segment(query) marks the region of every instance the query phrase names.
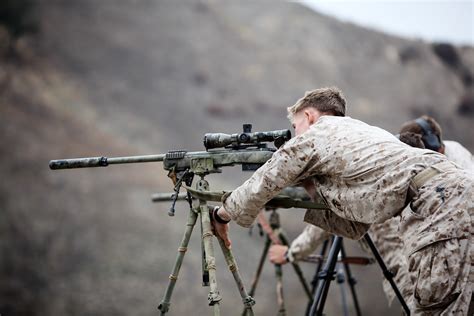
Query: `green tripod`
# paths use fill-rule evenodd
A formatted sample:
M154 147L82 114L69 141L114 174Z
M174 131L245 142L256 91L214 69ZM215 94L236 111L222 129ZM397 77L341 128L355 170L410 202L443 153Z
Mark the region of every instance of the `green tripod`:
M289 245L288 240L280 228L279 214L274 209L282 208L325 209L326 206L306 200L303 200L296 196L290 197L287 195L283 194L275 197L266 204L266 208L273 211L270 217L270 224L266 224L266 218L260 213L259 220L268 237L257 271L257 275L252 284L252 288L251 292L247 294L245 290L232 255L230 251L224 245L222 240L218 239L223 252L229 267L233 274L240 291L244 304L244 315L254 315L251 306L255 303L251 294L255 292L258 281L269 248L273 239L273 243ZM202 225L203 229L202 235L205 242L204 237L210 238L210 224L207 201L213 201L220 202L223 195L227 192L222 191L216 192L210 192L208 188L208 182L202 179L197 184L196 190L186 187L187 194L179 193L179 190L175 190L176 193L154 194L151 199L156 202L158 201L173 200L172 208L174 208L174 203L179 199L187 199L191 206L191 196L199 200L199 205L198 209L190 207L187 228L183 238L172 274L163 300L159 307L163 315L168 311L170 303L170 299L191 233L197 219L197 214L200 213L202 222L206 221L206 225ZM215 285L215 266L213 253L208 251L209 245L204 251L211 284L211 290L209 296L209 301L211 306L216 306L215 302L218 301L215 295L219 293L213 287L213 279ZM280 305L279 310L281 311L280 315L285 315L283 299L281 266L276 265L277 285L277 289ZM305 281L302 273L297 263L294 263L293 266L300 280L309 299L311 299L311 292ZM207 258L212 257L210 267ZM174 214L174 209L169 211Z
M214 253L213 236L209 212L209 208L206 200L199 199L199 203L195 206L192 205L192 199L190 193L187 193L186 199L189 201L190 207L185 231L180 245L178 249L178 254L163 298L158 308L163 316L169 311L171 298L178 276L192 233L197 221L200 216L203 260L203 286L210 286L210 291L208 297L208 303L213 309L213 315L216 316L220 315L220 302L222 298L217 287L216 268L216 262ZM226 263L233 276L244 304L244 308L249 315L253 315L252 307L255 303L252 297L248 295L243 284L236 262L231 250L227 249L222 239L217 238L221 249L224 255ZM209 183L204 179L204 175L201 175L201 179L196 183L196 190L200 192L204 192L209 190ZM174 213L174 206L176 201L179 197L179 188L178 188L171 197L173 201L170 213ZM180 186L182 179L178 180L178 185Z

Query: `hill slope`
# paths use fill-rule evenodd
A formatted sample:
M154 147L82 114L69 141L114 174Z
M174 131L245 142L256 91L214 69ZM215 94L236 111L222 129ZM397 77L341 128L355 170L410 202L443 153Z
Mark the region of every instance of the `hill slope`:
M0 313L20 315L44 314L49 315L152 315L163 294L185 223L186 205L180 205L175 218L165 216L168 205L152 205L149 200L151 192L171 190L171 184L159 165L116 166L102 169L53 172L47 168L48 160L62 157L131 155L164 152L171 149L202 150L202 134L212 131L232 133L241 130L242 123L254 123L254 131L287 128L286 109L307 90L322 86L338 85L347 96L349 115L395 132L404 121L426 112L435 116L445 128L446 138L458 140L474 151L474 140L468 132L473 122L471 102L461 108L461 100L473 89L462 74L474 71L474 49L469 47L452 49L455 53L441 59L431 44L398 38L337 21L294 3L247 2L103 1L84 0L79 3L39 1L36 12L40 31L37 35L19 39L15 45L19 56L13 61L6 52L1 56L0 93L1 170L4 180L0 185L0 207L4 212L4 220L0 221L0 248L1 260ZM194 236L172 302L172 313L179 315L187 313L204 314L209 312L206 302L208 289L200 287L200 258L198 237ZM388 311L381 290L378 267L355 268L362 306L370 315L399 314L397 305ZM251 281L264 241L233 226L234 249L246 284ZM273 315L275 306L273 269L266 266L257 295L256 315ZM288 312L303 314L306 300L291 271L286 269L285 287ZM240 303L232 278L224 272L224 261L218 256L220 289L223 295L223 310L231 310ZM225 170L223 176L210 176L211 188L233 188L249 175ZM284 227L293 239L302 228L302 212L281 214ZM335 286L328 305L328 314L339 314L340 296ZM305 265L306 276L310 277L314 267ZM457 63L446 63L456 57Z

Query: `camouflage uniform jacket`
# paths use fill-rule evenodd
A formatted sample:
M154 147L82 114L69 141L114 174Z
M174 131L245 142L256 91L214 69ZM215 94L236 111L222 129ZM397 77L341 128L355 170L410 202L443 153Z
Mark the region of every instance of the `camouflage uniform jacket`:
M321 245L325 241L329 239L332 235L316 226L308 224L303 231L298 237L293 240L289 249L291 253L291 257L296 260L300 260L306 257L315 251L317 247Z
M399 230L400 218L396 216L382 223L372 225L369 232L374 242L390 271L394 274L394 278L403 295L406 299L410 296L411 292L410 286L407 275L406 258L402 255L403 243L401 239ZM331 234L313 225L308 225L301 234L293 241L289 250L295 260L300 260L306 257L312 253L326 240L328 240ZM457 142L453 141L444 141L445 147L445 154L449 160L456 163L465 169L469 169L474 170L474 161L472 155L467 149ZM395 298L394 294L389 283L384 279L384 289L390 303Z
M443 141L445 148L445 154L449 160L457 164L461 167L466 170L474 171L474 158L470 152L464 147L460 143L453 141Z
M348 117L323 116L304 133L290 140L275 153L270 160L253 174L250 178L223 201L224 206L238 224L246 227L250 226L264 204L284 188L298 183L305 179L311 179L331 211L309 210L305 216L305 220L331 233L358 240L369 228L371 223L382 222L401 212L406 205L408 187L413 176L429 166L446 160L445 156L432 151L413 148L404 144L387 131Z
M403 254L407 258L410 280L413 285L413 314L430 315L467 314L472 288L470 275L472 256L471 242L472 220L474 213L474 174L457 168L444 156L433 151L414 148L403 144L391 134L381 129L347 117L323 116L304 133L292 139L283 146L242 185L232 192L222 203L234 221L243 226L249 226L266 203L284 188L310 179L328 206L330 210L308 210L305 216L306 221L334 234L358 240L375 223L381 223L400 213L409 201L412 211L401 215L399 228L404 247ZM425 169L429 174L437 173L418 186L414 179L416 175L426 176Z

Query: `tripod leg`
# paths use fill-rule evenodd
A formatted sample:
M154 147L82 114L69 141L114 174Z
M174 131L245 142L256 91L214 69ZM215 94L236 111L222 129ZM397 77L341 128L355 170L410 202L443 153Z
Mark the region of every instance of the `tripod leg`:
M283 272L281 264L274 264L275 270L275 274L277 283L276 285L276 289L278 308L278 316L286 316L286 311L284 302L283 285ZM278 243L282 244L282 235L280 223L280 219L279 215L275 209L273 209L269 219L269 221L273 236L278 236Z
M307 295L310 301L312 297L311 292L301 269L298 263L297 262L293 262L291 263L297 275L299 280L302 285L304 290ZM280 231L279 237L283 245L288 246L289 246L289 244L288 239L284 233L285 232Z
M277 283L276 289L277 291L277 296L278 308L278 316L284 316L286 315L286 311L284 303L283 287L282 274L282 268L280 264L275 264L275 272Z
M337 261L337 256L341 248L342 242L342 237L334 236L332 244L329 253L327 261L323 270L320 274L321 282L318 282L318 286L312 304L309 315L313 316L317 314L318 315L322 315L322 313L329 289L330 281L333 277L334 272Z
M247 292L244 285L240 274L238 268L235 258L232 253L231 250L226 247L223 240L221 238L217 238L220 246L224 255L227 265L233 276L239 290L239 292L243 301L244 306L246 314L245 315L253 316L253 312L252 307L255 303L255 301Z
M249 295L253 296L255 294L257 283L258 285L259 278L261 274L271 243L271 239L267 238L265 243L263 252L261 256L260 260L255 277L254 277L251 288L249 292Z
M363 236L377 261L381 268L384 276L388 280L394 291L402 306L402 307L407 315L410 315L410 311L396 284L393 279L393 275L387 268L384 262L372 240L369 234L368 233Z
M174 265L172 274L169 277L169 282L164 295L163 299L158 308L161 312L161 316L167 313L169 309L171 296L178 277L179 271L182 264L187 247L194 227L197 220L197 215L194 210L190 209L187 221L186 229L182 240L179 248L178 249L178 254Z
M344 285L345 279L344 272L344 268L342 264L338 263L336 265L336 279L340 289L341 293L341 297L343 313L342 315L347 316L348 316L348 311L346 293Z
M320 260L317 265L316 271L314 275L313 279L311 282L312 287L311 292L311 298L309 299L305 315L309 315L310 309L312 305L313 298L318 284L319 279L318 278L322 267L323 261L324 260ZM322 247L320 254L320 258L324 258L329 242L328 240L325 240Z
M205 252L206 260L206 264L209 275L210 291L208 297L209 305L213 307L214 313L215 316L220 315L220 300L222 299L220 295L217 287L216 268L216 262L214 253L214 249L212 240L213 236L207 202L203 200L199 200L199 204L202 227L202 239L204 243ZM197 182L197 189L201 191L209 191L209 186L207 180L202 179Z
M203 239L201 239L201 256L202 276L202 286L209 286L209 272L207 268L206 259L206 257L204 243ZM200 230L201 236L203 235L203 231L202 220L200 223Z
M252 284L249 292L248 295L252 297L255 295L256 288L263 268L268 252L271 242L270 238L267 237L265 242L264 249L261 256L258 267L257 268L256 274L252 282ZM242 313L242 316L246 316L247 314L247 309L246 307Z
M359 304L355 289L356 280L353 277L348 263L343 263L345 269L346 275L353 299L354 305L356 310L356 314L359 316L361 315L360 307ZM345 260L346 256L345 250L342 244L341 246L341 256L343 260L344 258Z

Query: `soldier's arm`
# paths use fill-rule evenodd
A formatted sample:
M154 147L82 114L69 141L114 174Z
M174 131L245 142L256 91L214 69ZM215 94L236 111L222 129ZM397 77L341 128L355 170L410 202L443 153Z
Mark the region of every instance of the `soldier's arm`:
M256 171L246 182L236 189L228 196L223 200L223 206L231 218L241 226L248 227L252 224L259 212L269 200L275 196L284 188L300 181L316 173L320 165L319 155L313 137L304 134L294 138L288 142L277 151L274 154L270 160Z
M315 251L317 247L321 245L324 241L329 239L331 236L331 234L316 226L309 224L305 228L301 234L293 241L288 251L288 258L295 260L300 260L306 257Z

